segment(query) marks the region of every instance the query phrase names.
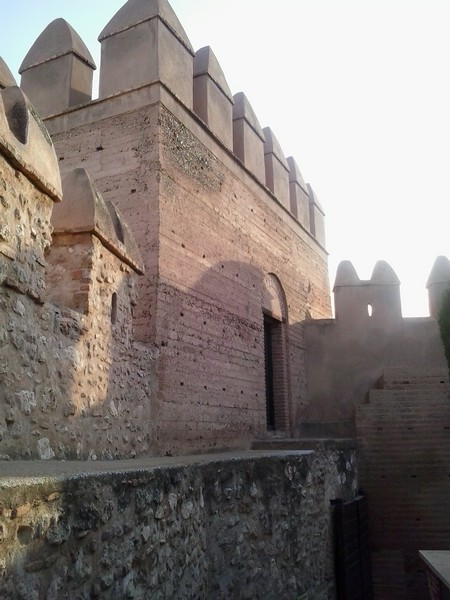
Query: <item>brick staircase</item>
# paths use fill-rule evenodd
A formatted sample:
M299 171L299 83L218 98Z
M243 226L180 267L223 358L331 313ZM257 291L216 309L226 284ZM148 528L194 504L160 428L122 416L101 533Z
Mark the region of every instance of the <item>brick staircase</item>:
M400 368L385 368L377 389L370 390L367 403L357 406L355 418L361 462L360 481L369 501L372 543L374 550L372 557L376 600L407 599L423 600L427 598L425 577L418 556L419 549L448 549L450 545L450 387L447 371L439 369L412 370Z

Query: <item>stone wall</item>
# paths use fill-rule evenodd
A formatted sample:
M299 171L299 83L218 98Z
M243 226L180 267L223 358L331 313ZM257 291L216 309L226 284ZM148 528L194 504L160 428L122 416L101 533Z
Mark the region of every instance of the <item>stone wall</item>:
M303 598L310 600L331 600L334 596L333 552L330 499L353 497L356 487L355 459L351 449L321 447L314 452L247 453L243 455L159 460L155 467L136 461L114 465L89 463L81 472L78 463L74 473L72 464L26 463L20 472L13 468L0 478L0 594L3 599L52 600L102 598L168 599L241 598L265 600Z
M154 347L136 343L133 336L131 311L134 300L134 270L126 256L125 246L113 238L114 227L104 202L87 186L88 191L111 222L109 226L96 215L94 229L66 235L65 242L51 246L53 226L50 222L54 201L61 198L60 176L51 140L32 107L18 88L7 88L0 96L0 144L3 152L0 157L0 200L2 208L0 226L0 452L2 458L80 459L130 457L148 451L152 444L152 419L149 401L155 385L152 367L157 352ZM67 202L69 214L76 214L80 197L69 192L53 213ZM14 121L7 118L20 107L22 112L24 138L22 142ZM85 299L77 304L77 293Z

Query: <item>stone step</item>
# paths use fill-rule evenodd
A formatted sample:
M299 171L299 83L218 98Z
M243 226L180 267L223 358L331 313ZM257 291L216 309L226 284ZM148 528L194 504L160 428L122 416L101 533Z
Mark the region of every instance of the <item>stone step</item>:
M379 402L400 401L410 402L419 404L422 403L444 402L449 399L450 387L442 385L444 386L437 388L424 388L418 389L414 388L400 389L375 389L369 390L368 400L370 404Z
M416 369L404 367L388 367L383 370L383 374L379 381L379 387L385 389L402 389L412 387L422 389L433 388L441 388L450 389L449 382L449 375L447 369L437 368L418 368Z
M310 450L319 445L326 447L332 446L340 449L349 448L354 448L356 441L352 438L337 438L315 437L298 437L300 438L271 439L273 440L267 439L253 440L251 448L253 450Z

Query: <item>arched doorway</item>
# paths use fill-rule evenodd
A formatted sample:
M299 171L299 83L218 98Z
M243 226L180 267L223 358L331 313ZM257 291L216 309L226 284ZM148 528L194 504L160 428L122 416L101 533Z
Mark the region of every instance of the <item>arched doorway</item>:
M268 274L264 280L262 304L264 327L265 381L266 393L266 414L267 430L290 433L290 413L287 342L287 305L284 292L280 282L274 274Z

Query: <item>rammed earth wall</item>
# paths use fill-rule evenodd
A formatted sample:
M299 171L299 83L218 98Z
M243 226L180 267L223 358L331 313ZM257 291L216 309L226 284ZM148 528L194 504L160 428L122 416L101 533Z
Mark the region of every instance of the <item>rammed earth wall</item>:
M252 453L182 459L160 459L157 467L137 461L96 465L90 462L77 474L69 463L14 466L9 477L0 477L0 595L2 599L53 600L134 598L139 599L230 599L289 600L300 598L306 593L308 600L328 600L334 598L334 581L330 498L352 498L356 488L355 458L352 449L335 447L311 452L292 452ZM17 468L24 469L19 480Z

